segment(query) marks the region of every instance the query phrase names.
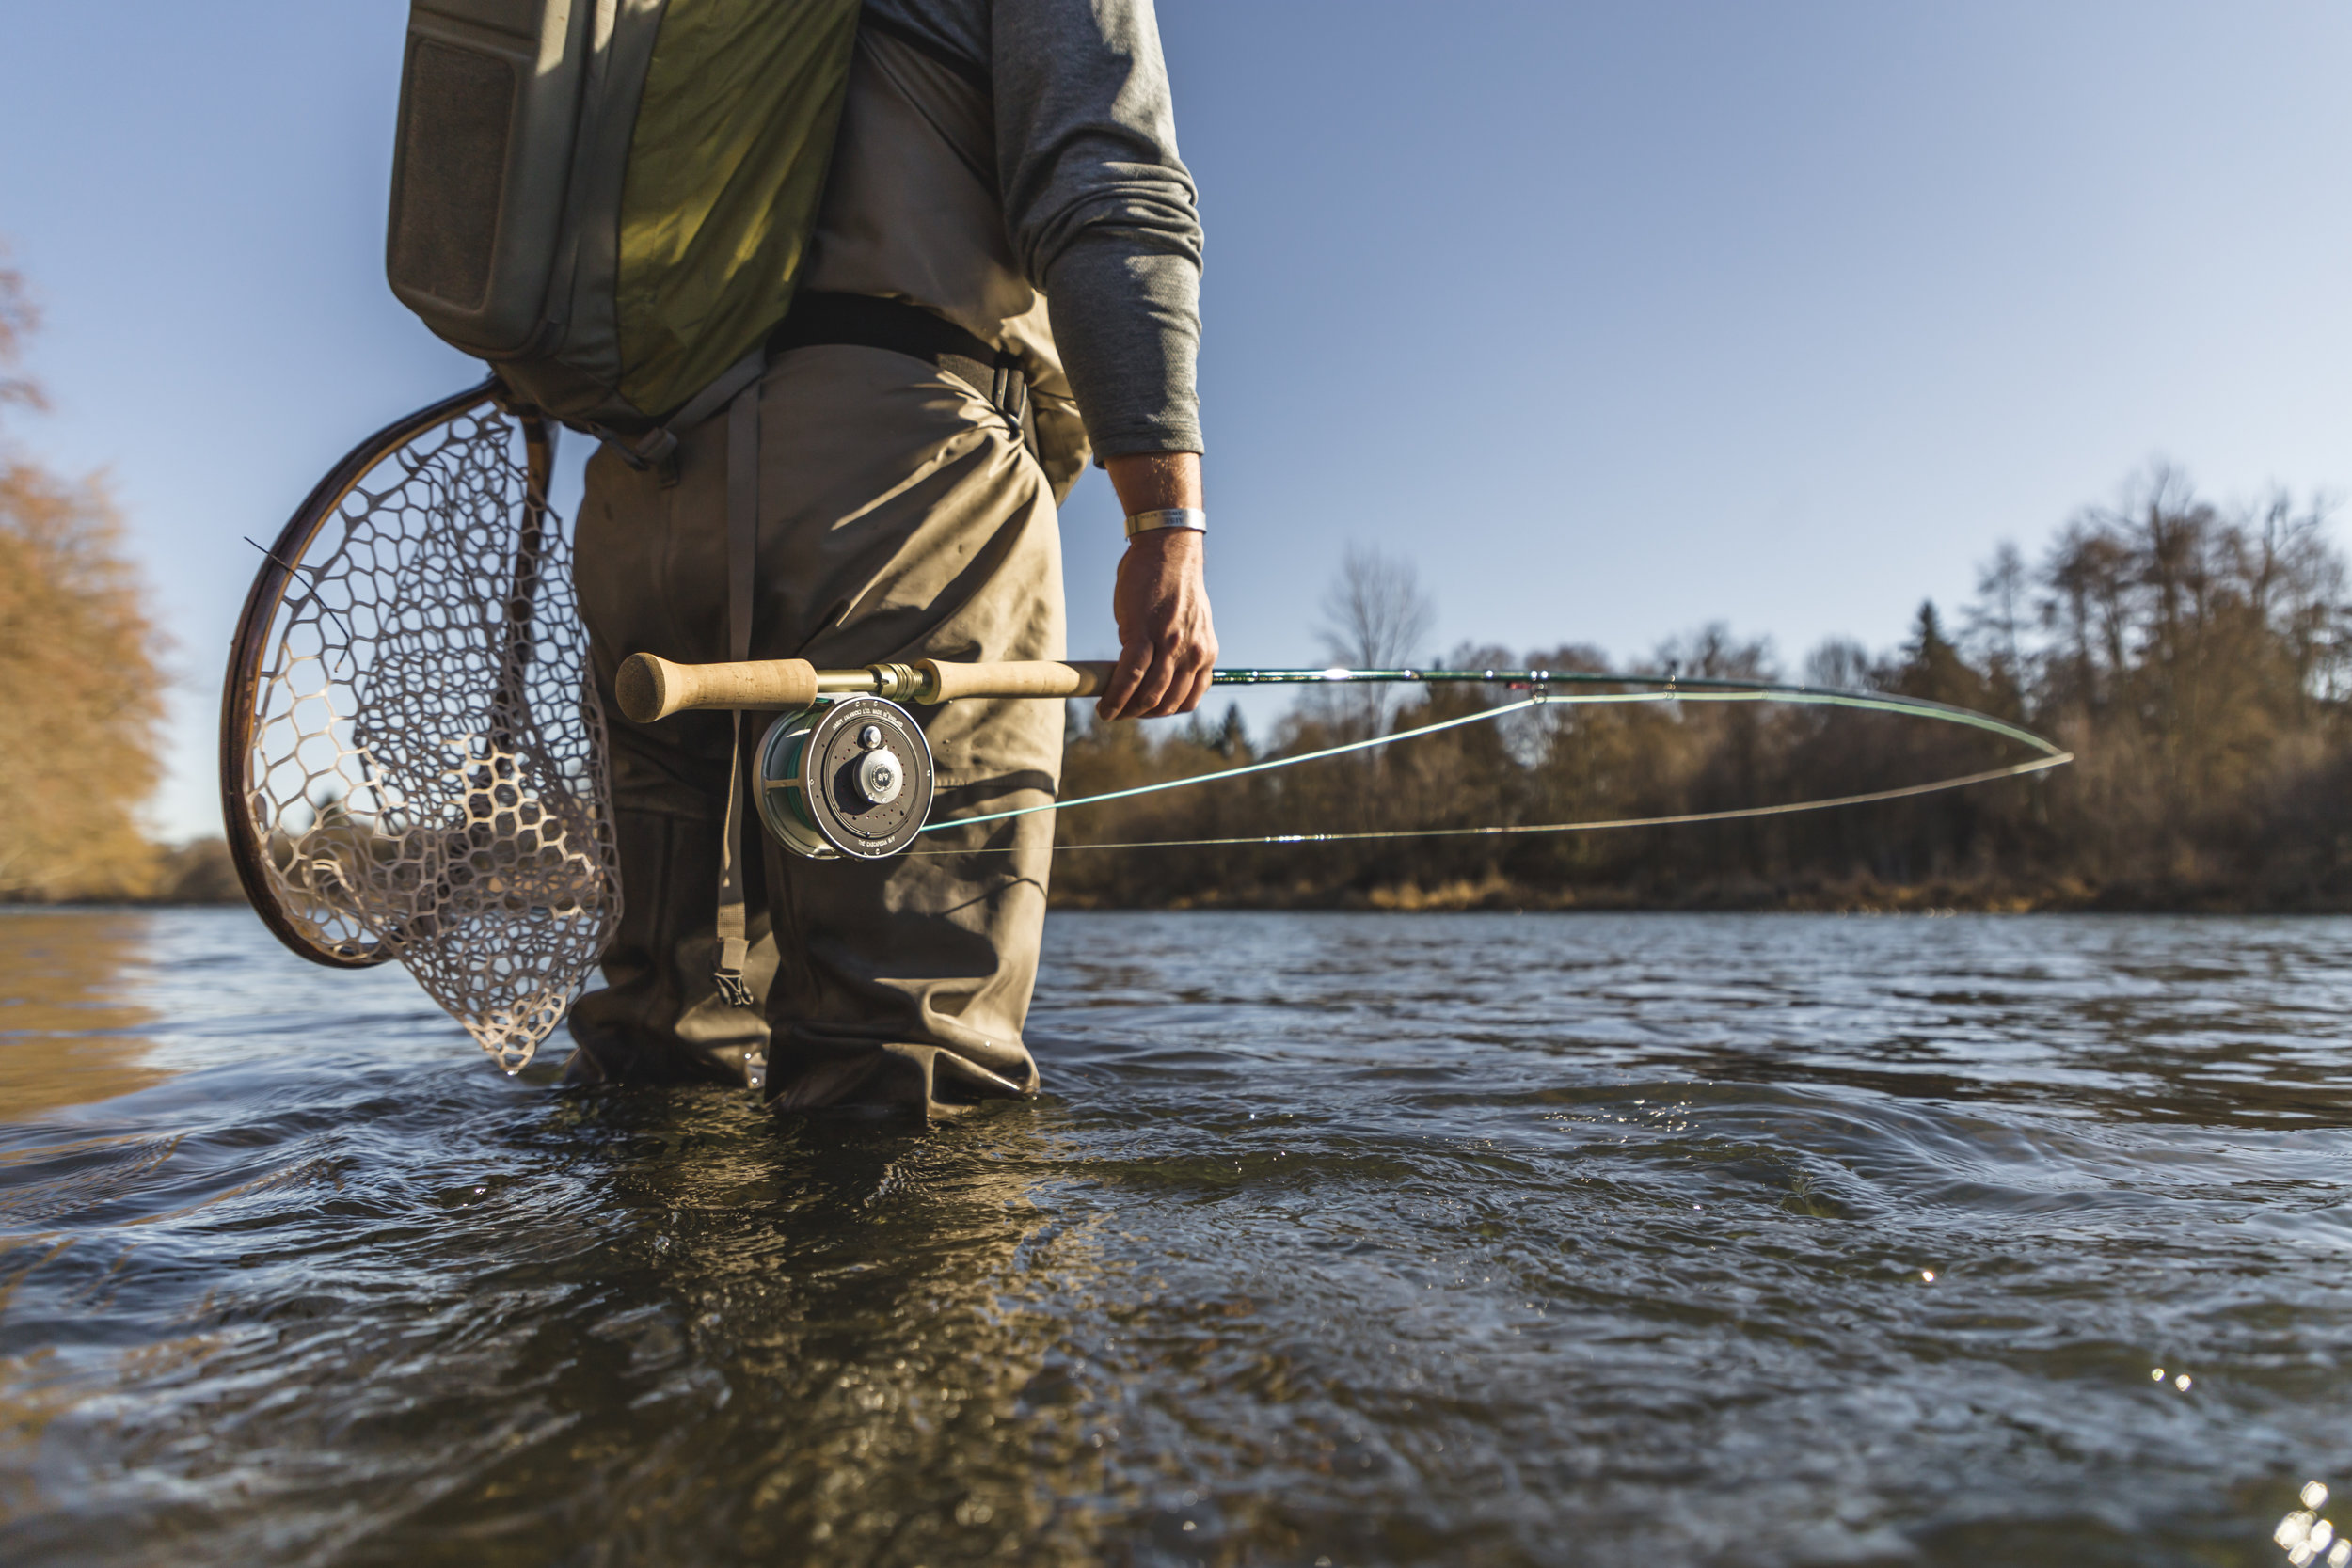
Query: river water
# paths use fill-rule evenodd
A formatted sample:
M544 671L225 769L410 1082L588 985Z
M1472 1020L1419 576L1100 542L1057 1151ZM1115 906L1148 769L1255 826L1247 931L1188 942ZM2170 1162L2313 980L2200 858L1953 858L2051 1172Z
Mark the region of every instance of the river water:
M397 971L334 974L287 958L243 911L0 913L0 1558L13 1563L2287 1563L2272 1533L2308 1481L2352 1483L2352 1096L2344 1084L2352 921L2201 918L1072 913L1054 918L1033 1035L1047 1095L945 1128L772 1120L723 1091L582 1094L498 1074Z

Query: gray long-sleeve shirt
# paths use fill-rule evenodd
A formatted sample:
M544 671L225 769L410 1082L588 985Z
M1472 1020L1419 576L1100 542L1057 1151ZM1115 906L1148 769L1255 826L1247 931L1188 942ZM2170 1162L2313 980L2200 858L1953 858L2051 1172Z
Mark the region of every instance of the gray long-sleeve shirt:
M996 175L1009 238L1027 280L1047 296L1056 341L1094 450L1101 456L1202 450L1196 386L1202 236L1194 182L1177 152L1169 91L1152 0L866 0L867 20L986 85L992 95L996 135Z

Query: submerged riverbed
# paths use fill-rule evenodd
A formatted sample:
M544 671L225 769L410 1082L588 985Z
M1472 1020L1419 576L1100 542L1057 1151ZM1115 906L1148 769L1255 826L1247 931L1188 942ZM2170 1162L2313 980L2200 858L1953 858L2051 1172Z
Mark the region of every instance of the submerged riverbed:
M2271 1533L2308 1481L2352 1483L2352 1095L2344 1085L2352 921L2213 918L1258 914L1057 914L1034 1027L1045 1098L940 1129L772 1120L723 1091L583 1094L499 1075L397 971L333 974L286 957L244 911L0 913L0 1558L14 1563L2286 1563Z

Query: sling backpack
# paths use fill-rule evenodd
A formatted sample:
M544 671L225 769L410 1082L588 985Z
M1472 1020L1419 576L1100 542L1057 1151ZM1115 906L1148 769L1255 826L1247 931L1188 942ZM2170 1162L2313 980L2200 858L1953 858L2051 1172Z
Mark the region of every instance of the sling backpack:
M396 140L387 261L392 290L443 341L491 364L514 401L603 438L641 463L665 457L679 432L715 412L759 372L758 347L789 309L814 224L842 107L859 21L859 0L412 0Z

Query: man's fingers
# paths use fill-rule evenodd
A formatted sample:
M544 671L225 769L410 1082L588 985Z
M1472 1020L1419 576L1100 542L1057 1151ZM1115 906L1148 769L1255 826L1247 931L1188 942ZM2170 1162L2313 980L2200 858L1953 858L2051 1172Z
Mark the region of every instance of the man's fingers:
M1195 710L1208 695L1214 673L1214 652L1196 644L1184 645L1181 652L1171 652L1152 643L1140 643L1123 651L1096 712L1105 720L1173 717Z
M1213 669L1213 655L1197 643L1188 643L1175 656L1163 655L1158 661L1168 669L1170 677L1163 698L1146 716L1151 717L1173 717L1195 710L1207 692Z
M1212 687L1213 664L1204 664L1193 678L1191 689L1182 711L1195 711L1207 700Z
M1193 674L1179 670L1172 671L1170 682L1151 717L1174 717L1190 711L1196 680Z
M1205 641L1195 645L1194 652L1198 666L1187 709L1196 708L1208 698L1213 683L1218 648L1212 633Z
M1145 651L1149 661L1128 708L1130 715L1140 717L1159 717L1165 714L1164 705L1176 673L1175 661L1165 648L1155 644L1145 644Z
M1098 703L1097 717L1106 721L1117 721L1127 716L1130 704L1143 677L1151 650L1148 642L1123 648L1112 673L1107 688Z

